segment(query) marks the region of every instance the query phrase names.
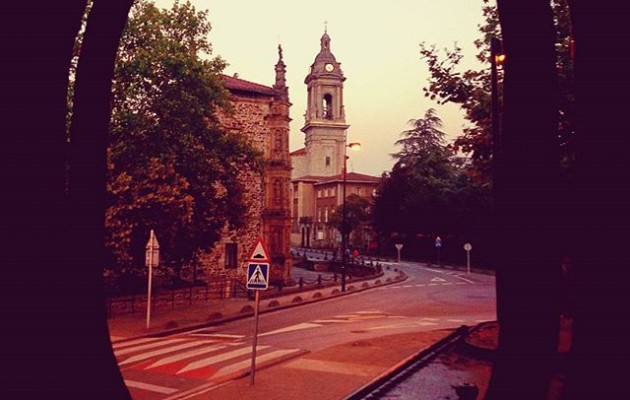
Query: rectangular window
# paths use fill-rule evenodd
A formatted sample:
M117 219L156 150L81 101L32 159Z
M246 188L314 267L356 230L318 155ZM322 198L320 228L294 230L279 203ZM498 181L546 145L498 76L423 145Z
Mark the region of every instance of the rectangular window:
M325 164L327 167L330 166L331 162L331 158L330 156L326 156L325 159Z
M237 243L226 243L225 252L225 267L228 268L237 268Z

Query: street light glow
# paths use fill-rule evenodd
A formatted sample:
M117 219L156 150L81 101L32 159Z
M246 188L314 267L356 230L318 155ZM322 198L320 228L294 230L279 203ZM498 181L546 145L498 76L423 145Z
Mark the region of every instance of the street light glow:
M354 142L350 143L346 146L352 150L356 151L360 150L361 146L361 143L357 142Z

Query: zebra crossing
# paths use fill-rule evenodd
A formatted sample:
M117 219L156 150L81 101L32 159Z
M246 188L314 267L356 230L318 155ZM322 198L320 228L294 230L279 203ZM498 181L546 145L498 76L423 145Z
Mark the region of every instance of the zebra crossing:
M179 336L142 338L113 344L113 349L126 384L134 400L171 400L184 399L197 392L209 390L227 381L243 377L250 373L252 349L251 342L243 335L224 334L216 333L211 327L188 332ZM379 319L384 321L361 331L374 331L404 329L422 327L435 327L466 321L453 319L445 320L427 317L417 318L397 316L377 310L366 310L323 318L263 333L258 336L273 335L307 329L320 328L327 325L341 325ZM257 370L278 362L306 354L308 351L302 349L273 347L259 344L257 348L256 361Z
M185 336L160 338L143 338L114 344L113 349L127 386L133 399L160 400L173 400L179 398L189 392L218 385L228 380L247 375L250 371L252 346L244 341L242 335L222 335L200 332L192 332ZM304 350L276 348L257 345L257 369L279 360L304 354Z

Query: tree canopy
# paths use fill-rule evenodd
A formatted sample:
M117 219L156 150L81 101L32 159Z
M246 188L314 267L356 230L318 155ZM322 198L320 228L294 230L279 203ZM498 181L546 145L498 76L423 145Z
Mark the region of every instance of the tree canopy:
M226 64L220 57L210 58L212 47L207 38L211 26L207 19L207 11L198 11L188 2L175 2L171 9L158 9L151 1L141 0L135 4L122 37L114 74L112 112L108 158L108 207L106 211L107 243L116 263L129 265L142 258L149 230L155 228L165 260L179 263L193 260L198 251L210 248L218 239L226 224L235 229L244 223L243 185L238 178L239 168L252 168L260 163L260 156L243 137L224 131L218 121L217 112L230 112L227 90L223 87L221 74Z
M377 191L373 213L373 223L381 238L381 243L390 248L390 241L405 242L423 237L432 237L439 234L469 234L473 231L480 214L489 207L489 191L476 184L470 179L465 161L455 156L453 149L445 142L445 133L441 131L442 123L434 109L428 109L423 118L409 120L412 129L404 130L396 144L402 147L400 151L391 155L397 160L391 172L385 174Z
M485 0L482 10L485 20L484 24L479 26L480 36L474 43L479 52L476 58L487 66L479 71L471 69L463 71L457 69L463 56L460 46L455 45L453 49L443 49L444 55L433 45L429 45L424 42L420 43L420 54L426 61L430 75L428 86L423 89L426 96L442 104L451 103L458 104L464 112L465 117L470 123L454 143L455 150L462 151L472 159L471 178L484 185L490 185L492 179L491 99L490 62L490 50L489 46L491 37L501 38L501 31L496 6ZM571 26L567 0L552 0L552 7L556 32L556 65L560 84L558 138L563 154L562 161L566 171L570 171L573 158L574 103L573 84L573 62L570 57L571 45ZM499 80L502 81L503 71L499 71ZM498 96L502 97L500 84Z

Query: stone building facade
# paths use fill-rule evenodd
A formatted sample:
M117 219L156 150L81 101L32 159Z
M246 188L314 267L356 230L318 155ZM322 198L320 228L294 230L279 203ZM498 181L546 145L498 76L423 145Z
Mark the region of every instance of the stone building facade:
M230 99L235 111L232 115L220 115L221 124L231 133L245 136L255 148L263 152L265 161L264 171L241 171L240 176L247 189L248 212L246 226L237 231L225 231L222 238L211 251L203 255L201 262L204 272L212 278L226 278L235 279L244 283L246 279L248 259L258 239L262 238L268 250L271 262L270 281L285 282L291 279L290 235L290 187L291 165L289 153L289 110L291 105L285 80L286 68L282 56L282 50L279 45L279 59L275 66L275 84L271 87L244 80L237 77L223 76L224 85L230 92Z
M320 40L320 51L316 56L304 81L307 86L307 106L304 125L301 130L305 135L305 147L291 153L292 173L292 206L291 241L293 245L308 247L337 247L340 236L328 223L328 218L335 208L343 203L343 179L347 146L347 131L350 126L346 123L343 93L343 83L346 79L341 69L341 65L331 51L330 45L331 41L330 36L325 31ZM372 200L374 190L381 178L353 172L346 175L346 195L354 193Z

